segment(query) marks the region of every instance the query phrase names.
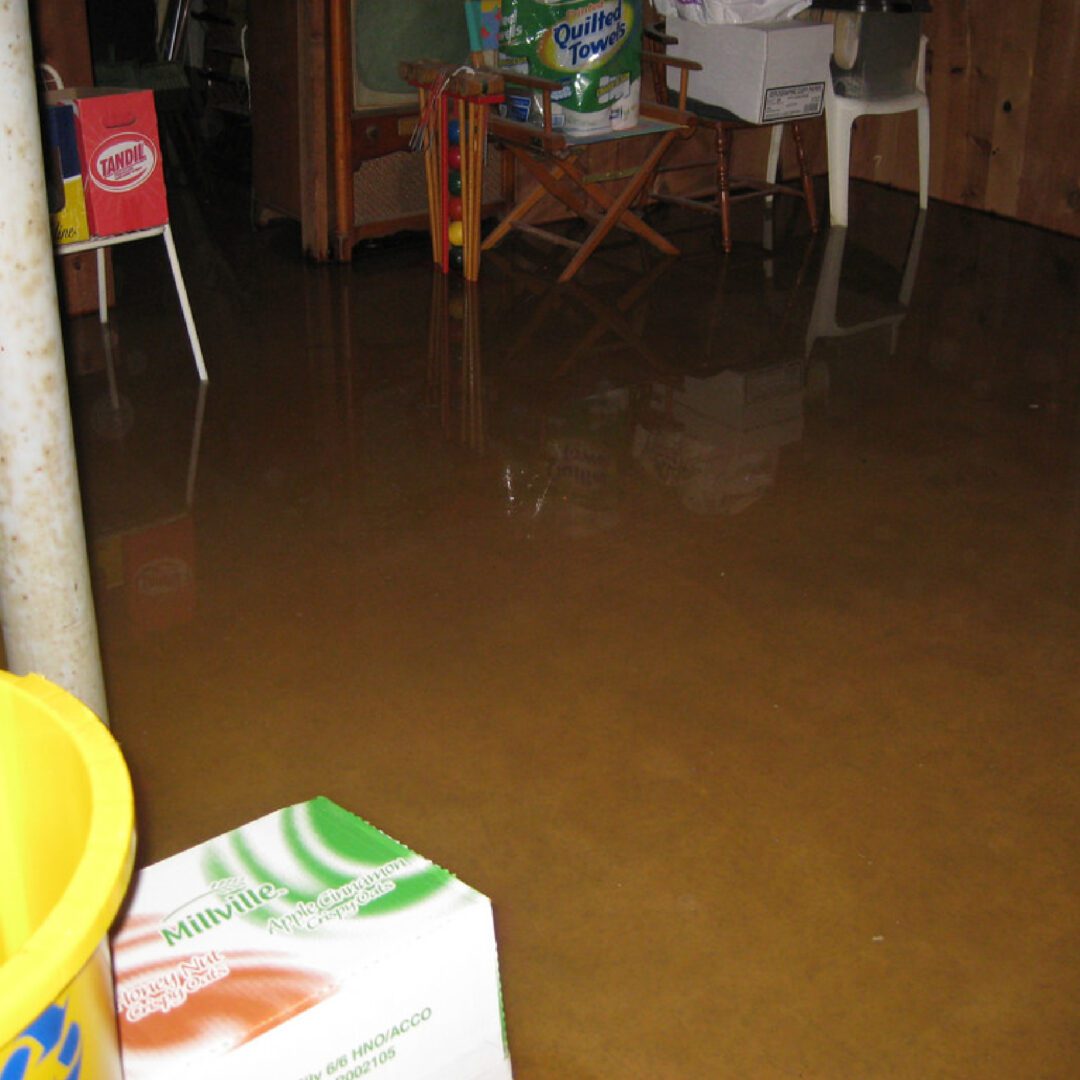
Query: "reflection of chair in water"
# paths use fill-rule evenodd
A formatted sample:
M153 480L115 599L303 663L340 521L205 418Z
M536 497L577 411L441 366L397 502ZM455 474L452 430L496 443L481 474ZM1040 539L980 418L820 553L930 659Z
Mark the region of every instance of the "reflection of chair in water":
M635 276L614 302L605 299L596 288L586 288L571 281L565 289L555 288L519 258L512 261L493 251L488 256L505 277L536 299L530 314L511 343L501 354L504 361L510 361L531 345L543 340L545 328L564 319L567 308L577 308L591 317L593 323L571 346L559 353L557 366L552 376L560 379L571 373L583 358L593 358L601 353L622 350L638 356L650 371L664 371L668 366L644 339L642 333L647 306L644 301L653 286L673 265L668 261L658 261ZM620 280L628 275L620 268Z
M819 275L817 290L805 341L805 356L809 357L816 341L825 337L839 338L852 336L880 327L890 327L890 356L896 353L899 328L907 314L920 257L927 211L921 210L917 215L908 250L900 287L896 301L887 305L885 314L842 326L838 320L839 291L848 232L846 228L834 227L830 230Z
M654 305L653 334L659 343L692 340L693 352L677 348L673 358L663 344L658 346L668 359L666 369L706 375L736 363L743 366L802 356L804 335L813 299L813 269L819 244L816 237L803 233L793 237L788 231L799 224L797 214L783 214L779 225L773 225L779 210L774 206L763 213L763 243L760 251L748 250L741 259L716 259L719 230L699 231L692 242L694 252L672 265L671 274L678 282L667 286L663 300ZM778 246L773 241L778 233L782 239Z
M754 329L753 358L767 359L796 352L798 346L792 344L792 335L797 333L807 302L805 284L817 238L806 238L793 278L787 283L786 273L790 273L794 259L777 260L776 253L774 217L775 207L767 207L764 214L762 234L763 238L762 281L759 295L764 305L763 310L749 310L743 303L736 312L728 299L729 267L727 259L721 266L714 302L708 307L708 323L705 352L708 357L723 356L731 350L734 320ZM783 281L777 280L778 268Z

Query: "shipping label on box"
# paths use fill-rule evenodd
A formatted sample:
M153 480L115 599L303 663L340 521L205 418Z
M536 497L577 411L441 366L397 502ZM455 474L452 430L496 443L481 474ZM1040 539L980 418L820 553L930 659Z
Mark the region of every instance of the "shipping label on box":
M680 21L671 28L678 37L678 56L701 63L704 69L691 74L688 97L709 106L719 107L750 123L767 123L815 117L823 111L826 82L829 78L834 28L829 24L814 24L790 19L748 24L716 25ZM669 68L668 83L673 90L678 88L678 71Z
M152 91L122 91L94 88L53 91L49 99L74 105L83 172L87 214L91 235L96 237L116 235L167 224L168 214L163 166L154 100Z
M90 239L77 138L74 108L69 103L46 106L46 172L49 210L54 242L60 246Z
M511 1075L503 1021L491 902L450 874L326 799L320 798L280 811L146 869L138 875L129 909L112 939L120 1034L125 1080L221 1080L258 1076L262 1080L353 1080L375 1074L391 1080L509 1080Z

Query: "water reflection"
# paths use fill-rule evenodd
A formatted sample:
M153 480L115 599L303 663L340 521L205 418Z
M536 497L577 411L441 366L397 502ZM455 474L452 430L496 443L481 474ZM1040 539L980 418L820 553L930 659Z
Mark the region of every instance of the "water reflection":
M520 252L513 261L492 252L483 288L433 274L427 370L427 402L436 410L444 437L495 466L494 482L505 515L532 522L544 519L579 535L610 529L623 519L629 498L650 488L672 493L685 509L696 514L731 515L745 510L775 485L782 450L802 438L805 364L799 350L802 330L792 333L809 306L799 304L809 254L804 251L786 288L777 288L773 252L762 255L767 310L761 318L731 311L744 297L725 295L725 270L716 270L710 285L710 302L693 306L694 334L671 324L671 299L680 289L669 277L675 264L667 260L615 279L607 289L575 283L556 288L521 264ZM743 358L737 369L723 363L724 355ZM696 330L706 320L705 350ZM488 334L500 344L488 350L484 343ZM688 339L699 343L692 352L683 346Z
M501 275L500 289L508 294L501 301L508 311L529 310L501 355L507 364L536 358L536 343L550 337L553 327L580 325L580 332L570 335L546 371L556 380L573 374L583 362L591 363L599 356L623 350L651 370L664 370L669 366L643 332L652 297L660 290L656 287L674 267L673 259L653 260L636 251L641 261L629 271L620 265L611 276L603 274L611 265L598 259L586 284L576 279L557 287L544 279L540 266L528 260L520 250L513 260L497 250L484 255Z
M485 444L479 285L436 272L432 281L427 370L427 394L429 404L437 408L444 435L477 452L483 451Z
M803 435L804 367L798 360L743 369L725 371L706 378L683 377L674 383L655 384L646 410L635 429L633 454L644 470L664 486L674 489L687 509L697 514L733 516L759 500L775 483L782 448L798 442Z
M882 298L878 293L861 292L858 299L862 310L859 318L853 321L841 322L839 316L844 260L848 242L848 228L834 227L829 230L818 278L816 293L805 341L805 356L810 356L816 342L823 338L842 338L860 335L879 328L889 328L889 354L895 356L900 326L908 313L922 250L927 211L919 210L909 241L902 274L895 298Z
M627 485L626 471L633 395L629 387L607 387L582 396L571 396L538 410L533 424L539 437L533 448L507 442L508 453L503 469L505 507L508 514L520 514L531 520L544 517L572 534L583 535L608 530L620 522Z
M165 480L160 481L152 499L142 511L126 508L122 516L92 531L91 559L99 594L122 593L128 617L137 633L157 632L193 620L196 610L197 589L194 505L203 432L208 383L199 383L192 415L190 441L186 448L186 462L181 454L171 454L172 447L156 446L152 452L156 461L165 452L169 462L164 472L153 471ZM138 451L132 446L131 463L139 462Z

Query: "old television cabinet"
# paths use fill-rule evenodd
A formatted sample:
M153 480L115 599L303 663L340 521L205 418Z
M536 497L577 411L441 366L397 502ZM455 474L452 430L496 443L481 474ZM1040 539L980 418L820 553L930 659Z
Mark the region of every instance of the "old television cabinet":
M356 242L406 229L427 229L426 191L422 155L408 151L418 112L416 93L397 79L397 61L422 56L448 60L467 59L468 41L461 0L260 0L252 6L248 47L252 97L254 199L260 220L283 215L300 221L304 252L315 259L348 261ZM485 203L492 204L499 198L500 169L488 168Z

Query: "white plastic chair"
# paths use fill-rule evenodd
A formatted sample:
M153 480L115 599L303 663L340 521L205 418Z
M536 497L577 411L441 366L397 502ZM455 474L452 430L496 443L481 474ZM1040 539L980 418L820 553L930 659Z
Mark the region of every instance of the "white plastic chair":
M856 117L869 114L879 115L918 111L919 183L919 207L924 211L928 205L930 143L930 110L925 77L926 70L927 38L924 34L921 38L916 73L916 90L910 93L887 97L855 98L836 95L831 79L826 82L825 109L828 152L830 221L833 226L846 227L848 219L849 166L851 129Z

